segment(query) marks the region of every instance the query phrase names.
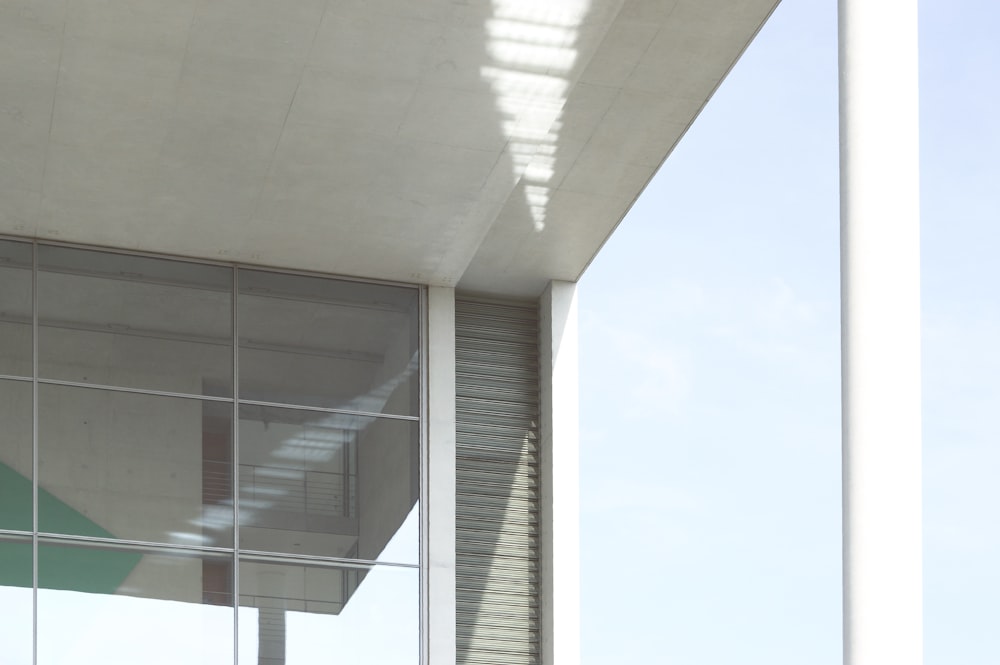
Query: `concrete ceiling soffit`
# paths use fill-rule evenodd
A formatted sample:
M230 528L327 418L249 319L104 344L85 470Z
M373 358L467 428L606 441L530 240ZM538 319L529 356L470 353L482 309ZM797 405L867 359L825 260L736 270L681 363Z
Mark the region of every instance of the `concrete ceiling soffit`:
M626 0L575 85L571 88L557 124L558 136L544 162L544 178L521 177L515 194L509 196L458 285L465 290L487 293L503 290L526 296L538 295L550 278L576 281L693 121L775 6L775 0L736 2L729 0ZM541 172L537 160L528 175Z
M0 5L0 77L5 83L0 128L0 232L386 279L533 295L548 278L577 278L771 9L774 0L474 0L461 4L448 0L144 0L138 4L97 0L10 0Z
M480 146L495 151L496 161L465 214L453 221L458 228L450 229L430 280L445 285L455 285L511 200L524 201L535 214L543 215L543 206L530 207L531 195L553 177L554 156L563 140L561 134L566 103L621 7L621 0L560 0L542 3L531 0L501 0L480 4L456 29L459 33L474 24L472 40L484 56L467 82L477 90L487 89L490 108L478 116L491 126L476 133L482 143L495 140L494 144ZM441 104L465 114L469 107L450 86L440 92ZM447 58L435 63L435 71L468 66ZM449 123L447 140L453 140L455 123ZM445 34L445 41L457 38L455 34ZM468 33L456 39L470 39Z

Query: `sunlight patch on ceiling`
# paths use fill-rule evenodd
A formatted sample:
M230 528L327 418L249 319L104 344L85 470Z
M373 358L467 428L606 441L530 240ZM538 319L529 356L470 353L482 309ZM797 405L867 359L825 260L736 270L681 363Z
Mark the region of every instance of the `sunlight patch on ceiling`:
M501 130L506 137L514 178L524 182L525 201L537 232L544 230L556 160L560 120L569 89L568 77L578 58L576 45L579 25L583 22L590 5L590 0L556 0L542 4L532 0L493 0L493 15L485 24L488 41L486 51L493 62L481 69L481 77L490 82L501 118Z

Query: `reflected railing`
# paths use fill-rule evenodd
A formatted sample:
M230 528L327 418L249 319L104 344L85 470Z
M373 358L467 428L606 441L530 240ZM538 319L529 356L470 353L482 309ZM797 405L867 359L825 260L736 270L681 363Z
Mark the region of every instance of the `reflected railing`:
M202 491L204 505L231 504L232 498L231 464L224 461L202 460L202 474L203 478Z
M341 517L356 517L356 476L347 472L325 472L242 464L239 467L239 481L241 501L250 501L257 511L266 510L285 511L308 516Z

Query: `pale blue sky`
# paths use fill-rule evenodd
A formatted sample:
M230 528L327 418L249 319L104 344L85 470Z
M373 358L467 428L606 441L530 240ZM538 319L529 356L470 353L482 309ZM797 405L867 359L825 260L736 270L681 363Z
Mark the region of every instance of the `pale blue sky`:
M835 0L785 0L581 281L583 647L585 664L630 663L833 665L841 662L840 573L839 242ZM1000 6L988 0L921 2L922 172L925 539L925 662L929 665L1000 663L1000 518L1000 169Z

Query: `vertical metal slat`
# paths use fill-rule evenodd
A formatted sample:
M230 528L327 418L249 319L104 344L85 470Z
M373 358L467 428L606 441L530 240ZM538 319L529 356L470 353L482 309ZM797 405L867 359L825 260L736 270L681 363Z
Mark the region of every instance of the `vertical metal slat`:
M462 664L509 663L513 665L533 665L540 662L538 431L539 399L538 311L535 305L500 304L460 297L456 301L456 463L457 663Z

